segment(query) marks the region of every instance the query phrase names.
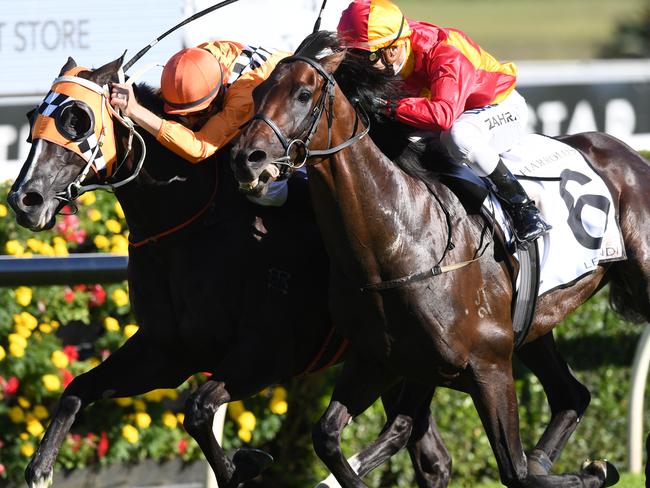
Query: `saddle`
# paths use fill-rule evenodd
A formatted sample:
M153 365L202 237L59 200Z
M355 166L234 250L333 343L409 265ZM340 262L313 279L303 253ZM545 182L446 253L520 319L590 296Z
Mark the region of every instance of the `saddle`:
M498 200L487 183L466 166L453 163L446 159L447 163L437 170L440 181L456 195L468 213L481 215L492 230L494 235L509 254L515 255L519 266L518 272L512 268L511 276L515 293L513 301L511 314L515 336L515 349L519 348L524 342L531 328L537 303L540 279L540 268L539 251L537 242L526 246L516 245L512 228L503 228L510 225L508 219L497 219L497 212L492 212L483 204L488 200L499 206Z

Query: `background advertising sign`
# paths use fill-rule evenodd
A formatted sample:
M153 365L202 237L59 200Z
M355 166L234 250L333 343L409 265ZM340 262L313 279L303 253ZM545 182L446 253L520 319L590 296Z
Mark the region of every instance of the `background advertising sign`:
M97 67L117 58L128 48L127 60L153 39L183 18L183 6L181 0L115 0L108 2L74 0L60 1L22 0L18 2L3 1L0 19L0 55L3 65L0 75L0 95L6 96L25 95L44 95L69 56L73 57L80 66ZM164 61L182 47L182 31L171 35L150 51L140 62Z
M533 131L551 136L591 131L602 131L617 137L636 149L650 149L650 61L611 60L607 61L541 62L520 62L519 90L526 99L531 108L529 122Z

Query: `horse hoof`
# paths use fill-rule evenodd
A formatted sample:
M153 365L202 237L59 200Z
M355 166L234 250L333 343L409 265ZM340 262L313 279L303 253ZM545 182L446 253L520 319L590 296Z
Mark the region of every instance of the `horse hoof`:
M33 474L32 475L26 474L26 480L29 488L49 488L53 483L53 472L51 469L48 474L40 476Z
M607 487L615 485L619 481L620 477L619 473L615 466L605 459L606 460L594 460L596 461L586 460L582 465L581 472L584 474L588 474L596 476L603 480L603 487Z
M232 461L235 466L235 470L234 475L240 483L253 479L263 472L273 461L273 457L267 453L263 451L255 449L238 449L233 456Z

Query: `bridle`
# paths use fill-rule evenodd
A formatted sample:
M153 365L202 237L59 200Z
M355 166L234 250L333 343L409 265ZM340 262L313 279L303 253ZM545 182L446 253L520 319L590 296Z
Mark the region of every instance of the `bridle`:
M76 209L75 199L85 192L100 189L112 191L133 181L140 174L146 155L146 146L142 137L135 129L134 124L128 117L124 117L113 108L109 101L109 90L108 85L101 86L89 80L65 73L54 80L52 88L61 83L70 83L81 86L90 92L82 98L95 97L91 106L84 100L75 96L68 95L69 101L65 105L72 103L82 107L84 111L89 112L91 123L90 129L81 138L73 138L61 128L60 118L63 105L48 113L48 99L53 94L58 96L59 92L51 91L43 102L36 110L39 116L53 117L58 134L55 140L44 139L65 148L60 140L82 147L88 147L88 151L81 154L76 151L87 162L79 174L64 190L53 196L72 208ZM100 148L108 141L117 148L117 140L111 141L106 139L108 124L113 123L113 119L119 121L129 132L127 145L124 153L119 163L113 168L102 159ZM139 142L142 149L140 157L131 174L118 181L108 181L112 174L116 174L122 166L133 149L133 140L134 136ZM84 181L92 169L98 176L104 167L107 176L104 182L100 183L84 185ZM34 114L28 115L34 131L35 119ZM99 130L95 130L95 123L101 123ZM111 136L116 139L114 132L108 131ZM94 135L93 144L87 144ZM99 113L92 106L99 107ZM96 99L98 95L100 99L98 104ZM98 164L99 158L103 161ZM38 135L33 139L39 139Z
M108 85L100 86L95 83L85 79L77 77L61 77L57 79L68 78L64 81L67 81L80 84L90 88L102 97L102 125L106 124L104 117L107 115L103 108L107 109L109 116L109 124L112 119L116 119L128 130L129 134L125 152L113 173L117 173L124 163L131 152L133 147L132 144L134 135L141 145L141 153L139 161L134 167L132 173L119 181L84 185L83 182L87 176L91 168L98 172L95 163L96 151L76 179L61 193L54 196L70 204L74 205L74 201L77 197L86 192L101 189L112 191L129 183L135 179L139 174L143 166L146 155L146 145L143 138L135 129L135 125L128 117L124 117L117 111L112 106L109 101L109 97L110 91Z
M291 138L286 137L283 132L274 121L264 114L258 112L247 124L255 120L260 120L267 124L277 136L285 151L285 155L274 160L274 164L286 166L289 170L295 170L304 166L308 159L332 155L352 145L367 135L370 129L369 118L362 105L357 101L352 101L355 111L355 123L352 135L349 139L335 147L331 147L333 117L334 119L333 108L335 93L335 81L332 75L325 70L318 62L310 58L302 56L293 56L282 59L278 64L288 64L296 62L305 62L315 69L324 80L320 96L311 112L311 119L306 128L297 132L303 135ZM328 138L327 149L317 150L311 150L309 146L312 138L318 127L324 113L327 113ZM360 117L365 126L364 130L357 134Z

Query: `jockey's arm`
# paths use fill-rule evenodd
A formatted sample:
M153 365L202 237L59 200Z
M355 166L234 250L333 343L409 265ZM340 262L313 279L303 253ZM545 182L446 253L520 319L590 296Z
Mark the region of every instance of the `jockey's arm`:
M225 96L223 109L208 120L201 129L195 132L188 128L176 122L164 120L159 131L156 135L158 141L166 147L190 162L197 163L209 157L230 142L239 132L239 127L253 116L252 86L248 80L241 80L241 83L236 83L231 86Z
M450 129L453 124L463 112L471 87L471 75L475 71L469 60L463 56L458 56L446 60L442 65L437 57L429 60L430 65L428 70L430 81L426 96L408 97L398 101L395 110L395 119L423 130L434 131L445 131Z

